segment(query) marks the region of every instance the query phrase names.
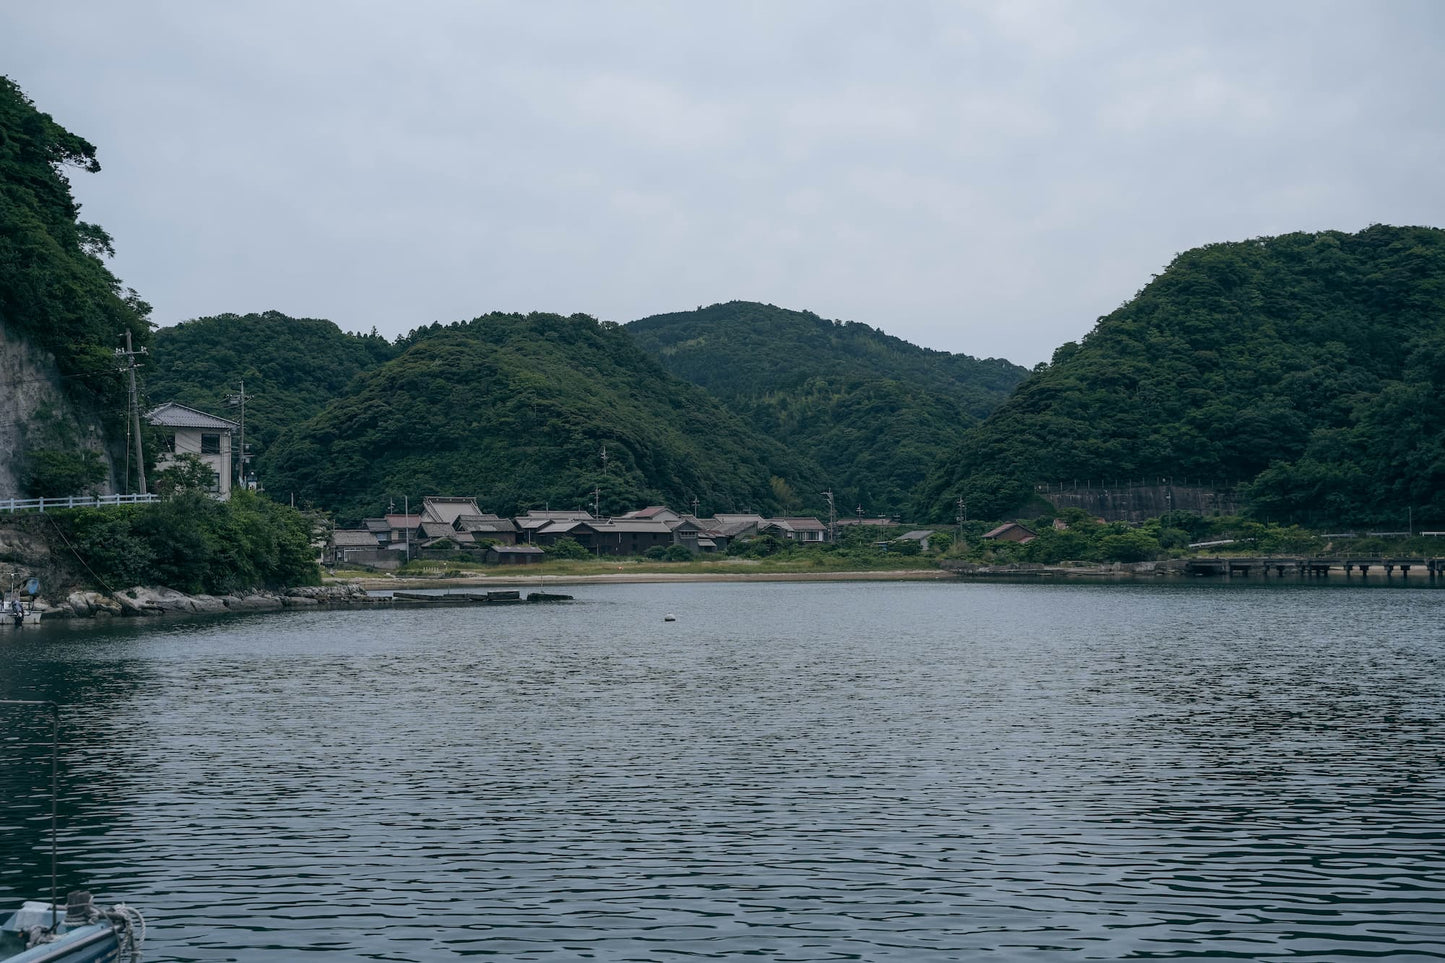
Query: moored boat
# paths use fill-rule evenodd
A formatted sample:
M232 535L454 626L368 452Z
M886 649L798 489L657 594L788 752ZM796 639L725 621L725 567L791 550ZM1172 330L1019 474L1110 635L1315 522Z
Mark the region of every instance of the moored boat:
M121 903L104 909L95 904L89 892L83 890L72 892L63 906L57 902L59 707L52 701L0 700L0 706L47 708L52 717L50 845L51 862L50 897L48 901L27 901L0 922L0 963L137 963L145 930L144 919L138 911Z
M108 908L97 907L87 891L72 892L65 907L46 901L27 901L0 925L0 961L7 963L134 963L139 961L145 926L141 913L121 903Z

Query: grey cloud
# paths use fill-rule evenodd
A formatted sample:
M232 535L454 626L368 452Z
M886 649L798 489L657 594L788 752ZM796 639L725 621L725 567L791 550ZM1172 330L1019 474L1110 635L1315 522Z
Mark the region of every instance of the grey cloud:
M1445 194L1439 184L1442 15L1434 3L988 3L592 4L273 2L224 5L59 0L0 11L0 50L8 74L61 123L98 144L104 172L72 179L90 217L117 239L116 272L152 302L162 325L204 314L272 308L390 334L497 309L583 311L617 321L733 298L759 299L870 323L922 345L1032 363L1085 332L1182 250L1198 244L1300 229L1358 229L1372 222L1442 224Z

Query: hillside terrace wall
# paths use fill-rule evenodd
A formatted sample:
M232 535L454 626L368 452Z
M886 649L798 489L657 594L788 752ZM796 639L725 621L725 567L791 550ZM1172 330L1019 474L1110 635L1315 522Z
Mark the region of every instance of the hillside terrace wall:
M1238 502L1235 492L1230 489L1162 484L1151 485L1100 486L1091 483L1081 486L1040 489L1038 493L1058 509L1079 508L1096 517L1109 521L1141 522L1174 511L1185 511L1207 516L1237 514Z

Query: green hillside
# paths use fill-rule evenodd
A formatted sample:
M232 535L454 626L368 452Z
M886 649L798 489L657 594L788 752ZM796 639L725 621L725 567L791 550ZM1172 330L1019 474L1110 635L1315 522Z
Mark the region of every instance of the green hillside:
M886 513L901 510L938 457L958 443L964 430L997 406L1027 371L1000 359L985 360L921 348L860 323L829 321L813 314L737 300L693 311L653 316L627 324L627 331L672 374L705 388L748 419L760 431L821 464L842 505L860 504L869 512Z
M963 497L978 516L1000 517L1021 507L1037 483L1079 479L1182 477L1237 483L1253 513L1277 520L1321 525L1403 523L1410 511L1422 522L1445 528L1445 421L1436 402L1445 386L1445 232L1434 228L1374 226L1355 235L1324 231L1209 245L1183 254L1132 299L1102 320L1081 343L1067 343L982 424L968 431L955 451L932 472L917 510L936 519L951 518L953 498Z
M596 486L604 514L662 501L684 508L696 497L701 512L792 509L790 490L806 495L821 490L817 466L754 432L700 389L671 377L616 326L583 316L493 314L463 323L422 328L398 342L402 355L360 376L346 396L327 405L316 417L281 434L263 461L263 481L274 497L290 497L335 510L347 521L378 513L391 498L441 493L478 496L486 510L510 513L550 504L553 509L591 508Z
M341 396L353 377L395 356L398 351L381 336L348 334L328 320L292 318L273 310L259 314L228 314L192 320L154 332L151 357L143 373L147 396L152 403L174 401L235 420L239 413L226 405L245 383L247 445L259 458L282 430L316 415L327 403Z

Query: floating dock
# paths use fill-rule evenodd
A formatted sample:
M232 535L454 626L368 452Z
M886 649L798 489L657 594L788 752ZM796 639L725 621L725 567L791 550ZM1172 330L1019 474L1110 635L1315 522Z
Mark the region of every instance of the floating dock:
M524 597L517 590L481 592L439 592L435 593L395 591L390 595L393 605L509 605L546 603L571 601L573 597L569 595L544 592L530 592Z

